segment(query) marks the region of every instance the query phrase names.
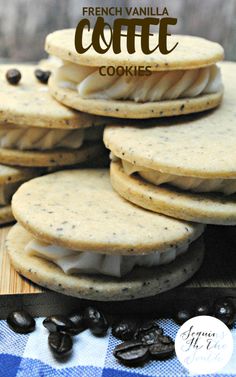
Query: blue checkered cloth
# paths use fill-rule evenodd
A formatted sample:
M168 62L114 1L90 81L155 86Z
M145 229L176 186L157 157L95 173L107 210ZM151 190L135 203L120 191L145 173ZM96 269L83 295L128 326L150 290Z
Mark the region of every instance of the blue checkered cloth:
M55 359L49 349L47 340L48 336L48 332L42 325L42 318L37 318L37 324L36 331L27 335L23 335L17 334L10 330L5 321L0 321L0 377L185 377L190 375L180 363L176 357L163 361L151 361L141 368L131 368L125 367L118 363L112 354L114 347L120 342L110 334L103 338L98 338L90 334L89 330L85 331L74 338L73 352L70 358L65 362L61 362ZM223 377L236 376L236 346L231 360L221 373L216 376ZM166 334L174 338L179 327L171 320L165 319L157 322L165 329ZM236 345L236 323L232 332Z

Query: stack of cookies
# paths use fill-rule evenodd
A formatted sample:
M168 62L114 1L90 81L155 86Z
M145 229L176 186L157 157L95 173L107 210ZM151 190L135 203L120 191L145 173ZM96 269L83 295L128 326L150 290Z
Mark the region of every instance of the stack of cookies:
M9 65L1 65L0 70L1 98L0 107L0 164L0 179L1 183L0 208L0 223L3 224L13 220L10 204L11 197L22 182L46 172L50 168L57 169L66 166L80 163L100 156L104 151L102 138L104 118L85 114L66 108L53 99L48 92L47 82L50 72L41 70L32 65L17 65L13 67Z
M49 91L57 101L71 109L100 116L117 118L114 125L109 119L104 134L104 143L111 152L111 161L110 177L107 170L99 169L67 170L34 179L22 185L13 198L13 212L18 222L9 233L7 247L13 264L17 271L40 285L68 295L97 300L125 300L152 296L177 286L191 277L200 267L204 252L202 236L206 224L216 224L231 225L236 224L236 155L234 151L234 144L236 137L234 100L236 91L236 66L232 63L218 63L223 57L223 50L220 45L200 38L185 36L176 37L179 43L176 49L168 55L145 55L140 52L129 56L122 45L122 54L116 55L112 53L99 55L91 49L79 56L74 47L74 30L63 30L50 34L46 41L46 49L48 53L61 59L62 63L49 79ZM99 73L99 66L150 66L152 71L150 76L131 77L115 75L102 77ZM225 93L222 103L224 81Z

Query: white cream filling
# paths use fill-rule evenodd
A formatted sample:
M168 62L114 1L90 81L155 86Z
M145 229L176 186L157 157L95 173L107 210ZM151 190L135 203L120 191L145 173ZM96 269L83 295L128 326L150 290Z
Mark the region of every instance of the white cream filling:
M21 184L23 183L22 181L18 181L18 182L9 183L0 185L0 205L5 205L10 204L11 199L13 195Z
M66 274L78 273L95 274L93 273L99 274L120 277L130 272L136 266L150 267L157 266L169 263L175 260L175 258L184 253L187 252L190 241L177 246L176 245L163 252L157 252L150 254L137 256L115 255L101 254L90 252L80 252L53 245L51 245L32 239L26 246L26 251L32 255L35 255L47 260L51 261L61 268ZM194 235L194 239L198 238L203 229Z
M133 164L125 160L122 160L122 163L124 171L127 175L130 175L137 172L141 177L157 186L166 183L170 184L183 190L189 190L195 192L221 192L226 195L230 195L236 193L236 179L205 179L192 177L180 176L162 173L157 171ZM112 156L112 160L117 158Z
M59 87L72 89L78 91L79 95L83 98L114 100L132 100L136 102L152 102L164 100L173 100L179 98L185 98L195 97L201 94L208 94L217 92L223 89L220 69L215 65L197 69L152 72L150 76L136 76L131 77L126 75L120 76L101 76L97 67L93 67L83 66L71 63L64 62L64 64L55 71L55 78Z
M14 126L10 126L0 125L0 148L7 148L23 150L47 150L55 148L63 148L78 149L83 144L84 140L102 140L103 128L101 127L93 127L86 129L75 129L71 130L61 129L37 128L30 127L26 128Z

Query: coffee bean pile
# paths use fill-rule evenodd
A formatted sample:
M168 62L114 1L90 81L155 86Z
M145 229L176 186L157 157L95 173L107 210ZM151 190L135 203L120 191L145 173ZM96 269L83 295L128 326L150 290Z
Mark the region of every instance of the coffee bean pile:
M236 310L234 304L230 299L226 298L218 298L215 302L211 303L203 303L199 304L192 310L182 308L175 313L174 319L177 324L181 325L188 320L193 317L203 315L209 315L214 317L222 321L226 325L231 328L233 323L235 319Z
M163 330L154 320L143 320L131 318L125 318L113 323L111 329L112 335L123 342L115 347L113 354L118 361L123 364L130 367L135 366L140 366L150 360L160 360L167 359L173 356L174 352L174 342L172 338L164 334ZM92 306L88 306L83 311L73 313L67 316L61 315L53 315L44 319L43 325L49 332L48 341L49 347L55 357L62 359L71 353L73 346L73 337L79 334L84 330L89 329L93 335L101 337L106 335L109 327L108 321L102 312ZM208 303L200 303L192 310L184 308L178 310L175 314L174 318L176 323L181 325L189 319L195 316L202 315L210 315L222 320L230 329L235 319L236 309L231 300L227 298L220 298L212 304ZM7 322L10 328L17 333L26 334L34 331L36 323L33 317L27 311L12 311L7 318Z
M129 320L123 320L114 324L112 328L112 334L117 338L125 341L114 348L113 354L121 363L127 366L140 366L152 359L161 360L172 357L174 353L174 342L170 336L163 335L163 329L159 327L155 321L145 321L139 324L137 321L128 319Z
M56 315L47 317L43 322L44 327L49 331L48 343L51 350L56 357L67 356L71 352L73 345L73 341L72 337L89 328L93 335L98 336L105 336L109 327L108 322L103 313L94 307L89 306L81 313L73 313L67 317L68 316Z

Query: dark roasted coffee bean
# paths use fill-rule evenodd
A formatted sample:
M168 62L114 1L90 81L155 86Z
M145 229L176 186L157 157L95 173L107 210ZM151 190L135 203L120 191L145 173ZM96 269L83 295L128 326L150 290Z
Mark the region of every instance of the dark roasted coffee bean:
M217 300L216 300L213 307L213 315L217 318L221 320L223 322L228 326L231 326L234 320L235 316L235 307L233 303L230 299L225 298L221 298Z
M127 341L122 343L115 347L113 351L113 355L122 363L129 366L136 366L141 365L147 360L149 355L148 350L148 346L143 345L141 342L137 341L133 340L135 341Z
M35 76L41 83L46 84L48 83L48 80L51 74L51 71L44 71L40 69L36 69L35 72Z
M170 343L158 343L154 344L149 347L149 352L151 356L151 358L160 360L168 358L172 356L174 352L174 343L172 342Z
M72 349L72 345L73 345L72 339L70 335L65 333L56 332L52 332L49 334L48 341L50 348L56 356L64 356L68 354Z
M137 321L129 319L125 319L115 323L112 327L112 335L117 338L125 341L126 340L131 340L133 337L137 328Z
M85 309L84 314L85 322L88 327L94 335L99 336L103 336L105 335L107 331L109 326L107 321L105 317L102 312L101 312L95 308L90 306Z
M72 335L75 335L75 327L72 321L65 316L61 315L53 315L55 316L51 316L44 319L43 323L44 327L48 329L49 332L65 332Z
M163 332L164 331L160 328L152 328L154 329L145 330L147 331L137 332L135 335L135 339L139 340L143 343L147 345L149 345L158 342L159 337L162 336Z
M87 327L84 317L85 316L81 313L73 313L69 315L68 318L74 325L74 334L78 334L86 329Z
M176 314L174 319L177 324L181 325L191 318L192 318L192 316L190 312L191 311L189 311L185 309L181 310L179 310Z
M11 313L10 313L7 318L7 322L9 326L13 331L18 333L25 334L32 332L35 328L35 321L34 319L28 312L24 311L15 311Z
M159 335L158 341L163 344L174 344L174 341L173 340L170 336L162 335L160 337Z
M21 79L22 76L21 75L20 71L17 69L9 69L6 74L6 78L8 82L12 85L17 85Z
M157 323L153 321L146 321L141 324L141 326L139 326L134 335L134 339L138 340L145 344L149 345L157 342L158 341L158 337L163 334L163 330L159 327Z
M210 309L209 305L205 304L201 304L197 306L196 305L195 312L195 316L208 315L210 314Z

